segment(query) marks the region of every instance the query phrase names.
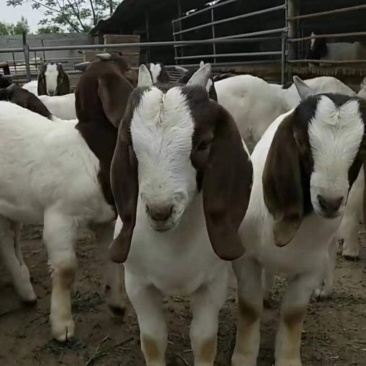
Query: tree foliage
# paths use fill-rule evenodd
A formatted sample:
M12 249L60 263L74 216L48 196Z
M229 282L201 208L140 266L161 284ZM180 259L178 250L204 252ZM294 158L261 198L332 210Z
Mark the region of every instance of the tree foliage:
M7 6L19 6L25 3L31 3L33 9L38 9L44 12L45 18L39 22L40 26L39 32L50 33L57 30L73 32L89 32L92 27L96 25L98 21L108 15L112 14L119 2L115 0L7 0Z
M26 33L27 34L30 30L28 22L26 18L22 16L20 20L16 23L12 24L10 23L0 22L0 35L14 35Z

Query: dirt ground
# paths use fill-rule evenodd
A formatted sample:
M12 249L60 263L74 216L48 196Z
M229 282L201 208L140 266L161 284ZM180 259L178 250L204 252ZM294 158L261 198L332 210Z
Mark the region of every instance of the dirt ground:
M144 366L143 359L140 351L137 321L134 313L129 303L124 320L112 318L107 311L100 290L102 262L96 256L95 242L92 236L87 233L81 233L78 245L79 270L73 294L73 312L76 325L77 339L64 345L50 339L49 315L50 282L45 251L41 239L41 227L28 226L23 229L23 250L26 261L30 269L35 289L39 299L35 307L27 308L20 304L10 284L6 274L0 269L0 366L11 366L65 365L74 366ZM366 240L362 239L361 261L357 262L348 262L338 257L334 297L330 300L311 304L304 328L302 352L304 366L366 366ZM165 303L170 335L167 358L170 366L193 366L188 334L188 327L190 319L189 304L185 299L175 298ZM235 292L231 290L230 297L220 315L220 324L217 366L229 366L234 343L236 310ZM278 317L279 302L283 286L278 280L274 293L274 300L271 309L266 309L262 325L262 339L258 366L271 366L273 362L273 346Z

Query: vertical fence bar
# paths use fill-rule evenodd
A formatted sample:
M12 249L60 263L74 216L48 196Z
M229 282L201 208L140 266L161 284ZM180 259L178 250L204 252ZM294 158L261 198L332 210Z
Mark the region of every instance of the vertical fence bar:
M30 55L29 46L27 43L26 38L26 34L24 31L22 35L23 45L23 49L25 61L26 70L26 74L27 82L31 81L30 61Z
M282 33L281 42L281 84L284 85L286 81L286 48L287 36L285 32Z
M213 39L216 38L215 33L215 25L216 24L212 24L211 29L212 37ZM214 23L215 20L214 15L214 8L211 8L211 22ZM214 42L212 45L212 50L214 55L216 55L216 45ZM214 57L214 63L216 63L216 57Z

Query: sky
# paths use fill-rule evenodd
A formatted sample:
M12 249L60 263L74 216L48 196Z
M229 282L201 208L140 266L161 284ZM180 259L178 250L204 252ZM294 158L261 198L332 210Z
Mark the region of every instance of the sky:
M31 8L31 4L27 3L21 6L14 7L6 5L6 0L0 0L0 21L8 23L15 23L23 16L28 19L29 27L30 25L31 32L35 32L38 28L38 22L44 17L42 10L36 10Z

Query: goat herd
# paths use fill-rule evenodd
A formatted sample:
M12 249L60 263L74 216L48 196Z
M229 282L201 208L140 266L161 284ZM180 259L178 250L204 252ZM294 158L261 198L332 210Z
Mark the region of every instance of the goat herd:
M210 64L201 63L200 68L174 85L162 64L141 65L136 73L123 56L100 54L87 68L78 82L75 93L71 93L67 75L59 65L49 64L43 67L37 80L21 87L1 79L0 100L0 251L4 265L20 298L26 302L35 302L36 298L22 254L19 233L23 223L44 225L43 237L47 250L52 279L50 321L53 338L64 342L74 336L74 323L71 308L71 291L77 268L75 245L78 227L87 226L95 232L100 246L107 252L104 271L107 304L114 313L124 307L123 298L125 290L137 316L141 338L141 346L147 366L166 366L167 333L162 306L163 296L190 296L193 319L190 326L190 336L195 366L213 366L216 353L219 312L226 300L231 269L236 274L238 294L238 317L236 343L231 362L233 366L256 366L259 351L260 323L264 301L269 298L274 275L281 274L288 278L288 286L283 299L275 347L275 366L302 366L300 350L303 323L311 297L327 297L331 295L338 242L343 239L343 255L354 259L359 255L357 236L362 207L364 181L366 102L351 89L334 77L320 77L304 82L295 76L293 86L287 89L250 75L212 77ZM124 275L125 289L120 282Z

